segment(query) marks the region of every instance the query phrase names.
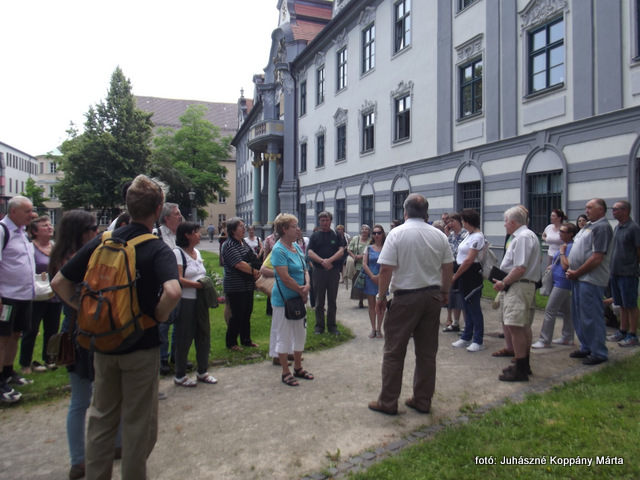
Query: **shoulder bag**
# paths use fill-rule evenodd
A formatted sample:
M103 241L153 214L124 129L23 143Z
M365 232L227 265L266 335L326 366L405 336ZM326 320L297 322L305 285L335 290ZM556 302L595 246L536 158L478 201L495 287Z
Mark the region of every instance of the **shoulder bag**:
M306 317L306 307L301 296L297 295L295 298L288 299L284 296L281 290L278 279L277 275L276 273L275 279L276 285L282 297L285 304L285 318L289 320L300 320ZM304 273L304 261L302 264Z

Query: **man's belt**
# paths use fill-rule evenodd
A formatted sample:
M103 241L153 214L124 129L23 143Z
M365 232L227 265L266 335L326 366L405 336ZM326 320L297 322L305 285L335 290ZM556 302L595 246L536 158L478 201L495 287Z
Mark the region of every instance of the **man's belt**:
M397 290L393 292L395 296L400 296L419 292L436 289L438 289L441 287L438 285L432 285L434 286L429 286L415 289L411 289Z

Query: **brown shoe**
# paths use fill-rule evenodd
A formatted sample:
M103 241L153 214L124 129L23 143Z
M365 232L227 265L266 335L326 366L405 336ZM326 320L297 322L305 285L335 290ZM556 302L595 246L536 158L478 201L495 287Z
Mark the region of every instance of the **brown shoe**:
M419 412L419 413L426 414L430 413L430 409L425 410L418 408L413 398L407 398L405 401L405 405Z
M398 413L397 409L395 410L386 410L381 407L378 401L369 402L368 407L371 410L388 415L397 415Z

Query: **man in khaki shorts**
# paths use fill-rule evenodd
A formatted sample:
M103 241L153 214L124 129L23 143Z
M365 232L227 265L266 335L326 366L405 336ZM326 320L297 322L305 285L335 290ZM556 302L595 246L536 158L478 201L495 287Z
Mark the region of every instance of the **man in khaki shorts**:
M494 281L494 289L498 291L505 291L504 302L503 320L512 338L516 362L515 364L503 370L503 374L499 376L499 380L511 382L518 381L528 381L531 370L529 360L530 348L532 340L531 319L529 309L535 294L535 284L540 278L540 253L538 237L527 226L527 212L520 207L512 207L504 213L504 223L507 234L512 235L512 239L504 255L500 269L508 274L503 280Z

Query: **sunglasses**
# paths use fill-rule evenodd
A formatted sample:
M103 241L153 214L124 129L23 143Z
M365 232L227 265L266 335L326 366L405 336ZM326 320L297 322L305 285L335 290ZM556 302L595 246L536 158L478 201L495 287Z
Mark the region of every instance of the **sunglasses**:
M373 231L372 234L375 235L382 235L382 232L380 231Z

